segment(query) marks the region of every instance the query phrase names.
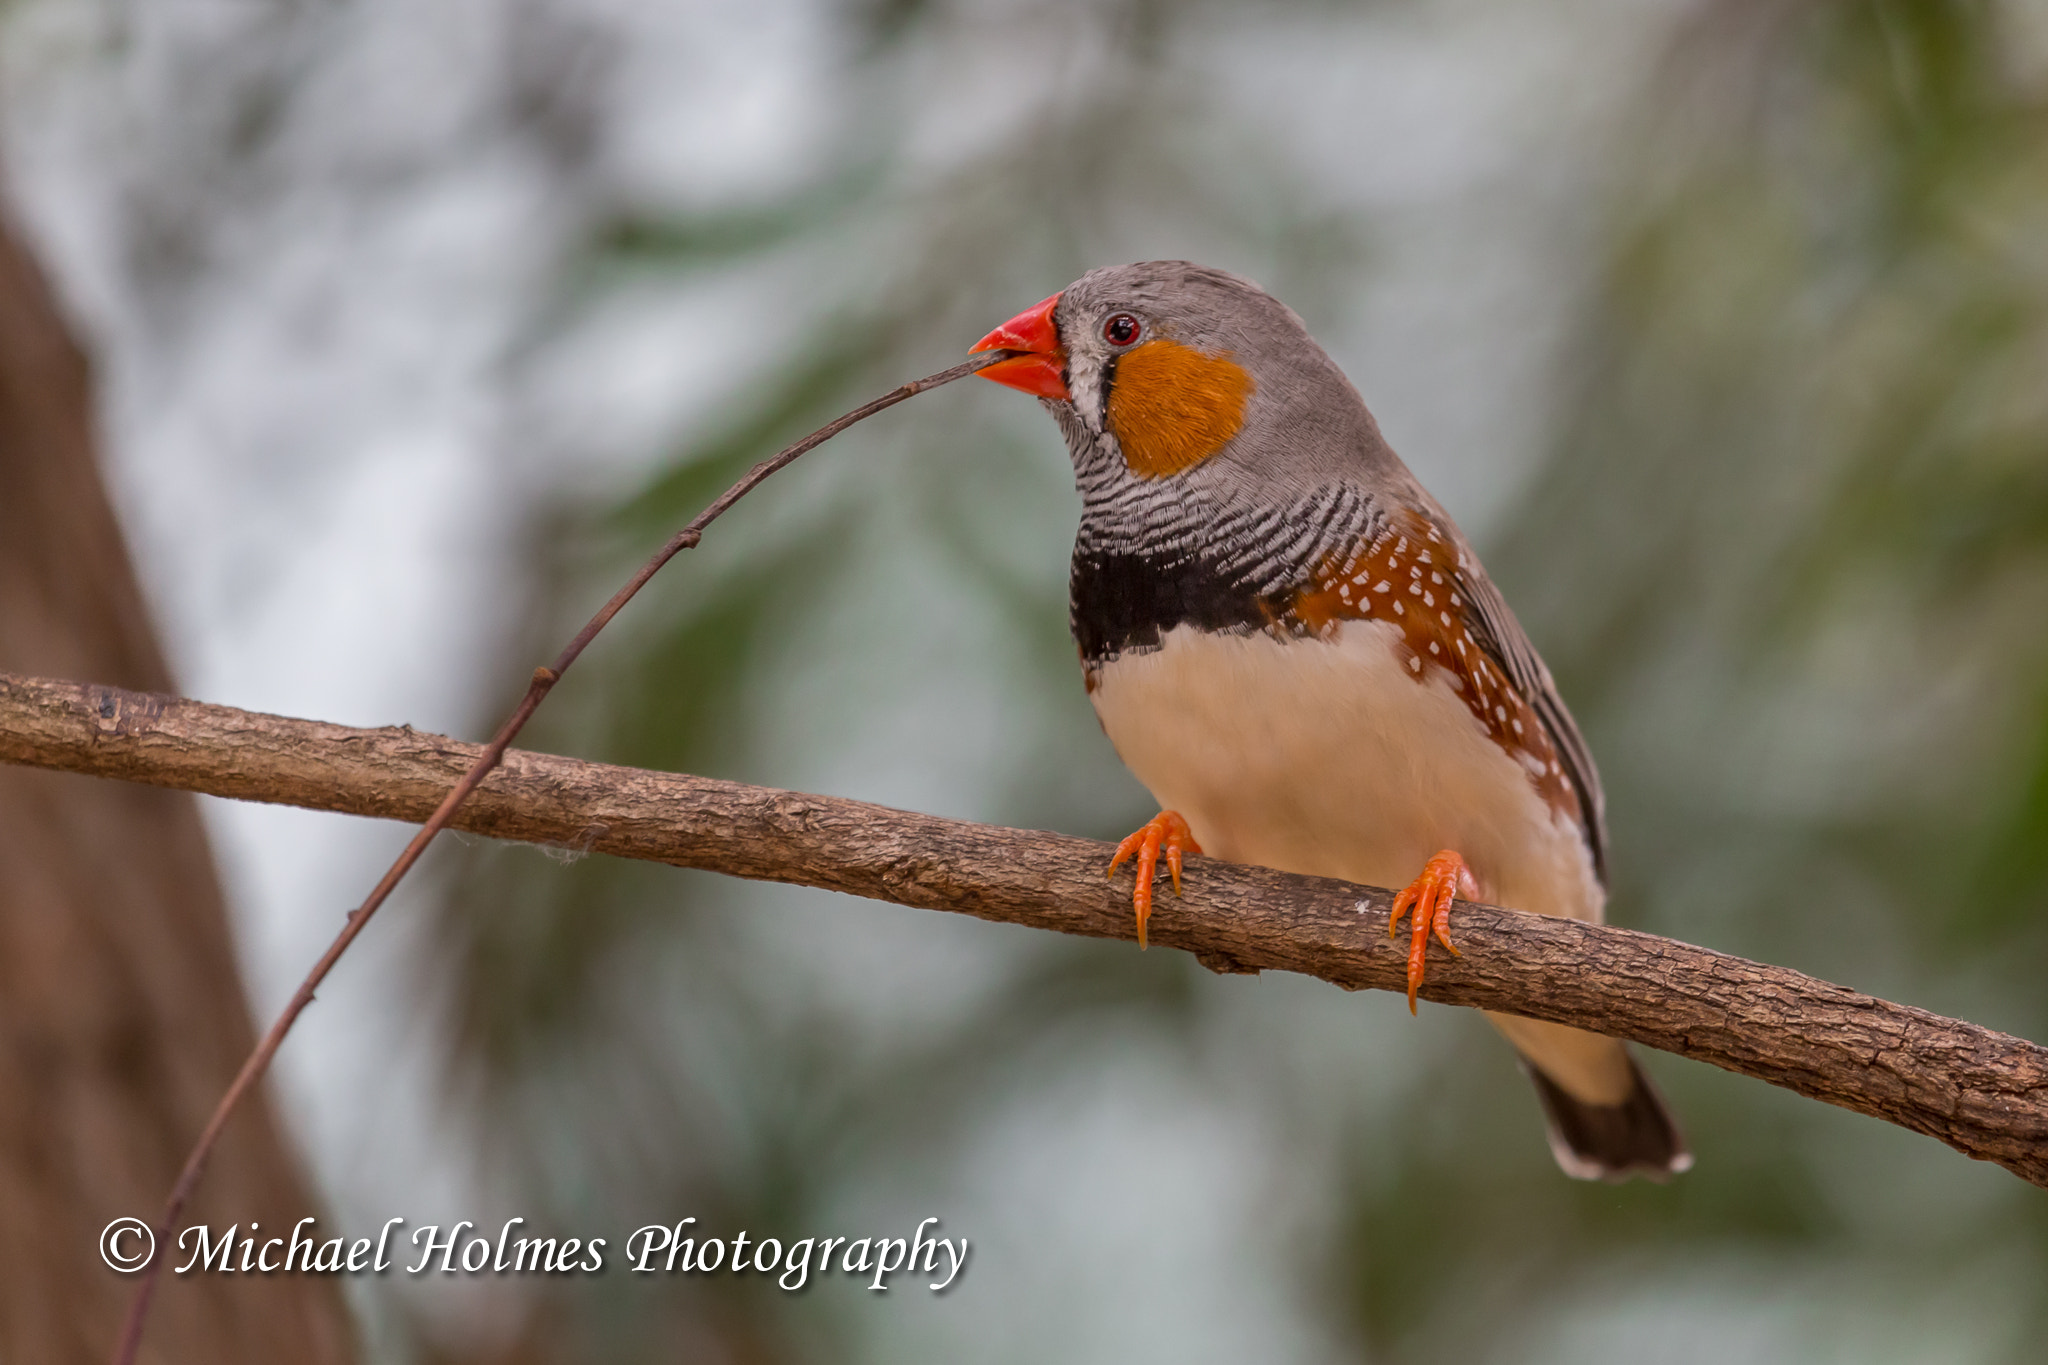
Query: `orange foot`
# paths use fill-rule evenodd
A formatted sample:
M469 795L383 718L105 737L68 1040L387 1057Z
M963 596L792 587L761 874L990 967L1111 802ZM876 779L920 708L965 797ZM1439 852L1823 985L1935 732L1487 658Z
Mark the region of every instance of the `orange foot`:
M1106 874L1111 877L1134 852L1137 856L1136 881L1133 898L1140 949L1146 947L1146 927L1152 906L1152 888L1160 852L1164 847L1175 894L1180 895L1183 853L1202 853L1184 818L1176 812L1168 810L1161 812L1140 829L1120 842Z
M1413 908L1414 916L1406 979L1411 1015L1416 1011L1416 993L1424 978L1427 943L1431 934L1454 956L1462 956L1448 936L1448 917L1456 896L1462 895L1469 900L1479 899L1478 887L1465 861L1456 851L1445 849L1428 860L1422 873L1396 896L1389 919L1389 937L1393 936L1402 918Z

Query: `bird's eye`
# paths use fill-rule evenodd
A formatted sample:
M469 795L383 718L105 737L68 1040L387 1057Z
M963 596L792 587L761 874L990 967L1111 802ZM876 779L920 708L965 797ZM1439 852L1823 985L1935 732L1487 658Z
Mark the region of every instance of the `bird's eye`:
M1132 314L1120 313L1109 318L1103 328L1103 337L1114 346L1127 346L1136 341L1142 332L1141 324Z

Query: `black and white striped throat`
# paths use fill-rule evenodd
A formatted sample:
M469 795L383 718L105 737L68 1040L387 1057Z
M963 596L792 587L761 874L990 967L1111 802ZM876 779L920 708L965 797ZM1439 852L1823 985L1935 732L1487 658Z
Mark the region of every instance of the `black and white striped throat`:
M1385 513L1371 496L1348 482L1326 485L1277 503L1221 502L1180 480L1137 480L1112 456L1082 462L1076 454L1076 480L1084 502L1070 578L1070 623L1084 662L1090 669L1125 652L1156 649L1167 632L1184 625L1215 631L1288 630L1292 599L1325 562L1373 539L1386 523Z

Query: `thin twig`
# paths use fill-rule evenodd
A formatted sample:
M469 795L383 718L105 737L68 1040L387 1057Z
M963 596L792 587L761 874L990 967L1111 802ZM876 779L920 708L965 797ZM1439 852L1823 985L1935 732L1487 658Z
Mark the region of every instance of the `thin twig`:
M1625 929L1460 903L1457 930L1464 956L1433 959L1423 997L1580 1026L1694 1058L1917 1131L2048 1187L2048 1047L1875 998L1792 971ZM1134 940L1128 881L1104 882L1108 845L1040 832L1001 829L832 798L513 751L452 822L474 833L805 885L1065 933ZM411 729L359 730L105 688L0 676L0 760L242 798L411 821L436 806L452 776L473 765L474 747ZM1184 899L1163 898L1149 929L1155 943L1188 950L1216 971L1290 970L1350 988L1404 989L1406 949L1385 937L1388 892L1203 858L1189 865Z
M200 1179L214 1147L241 1099L260 1079L298 1017L311 1002L320 984L435 838L497 764L545 698L594 638L663 566L684 549L695 547L709 526L768 477L852 425L926 390L960 379L1015 353L993 350L931 376L905 384L857 408L755 466L663 545L589 620L551 664L536 668L521 702L438 805L308 973L228 1088L191 1152L169 1196L155 1232L157 1250L142 1273L114 1357L115 1365L132 1365L164 1259L165 1243Z

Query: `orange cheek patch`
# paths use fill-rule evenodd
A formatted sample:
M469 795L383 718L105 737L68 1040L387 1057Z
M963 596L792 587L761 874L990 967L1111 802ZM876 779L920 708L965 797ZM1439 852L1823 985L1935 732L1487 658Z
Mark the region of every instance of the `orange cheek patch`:
M1118 359L1106 415L1130 472L1142 478L1161 478L1181 472L1212 456L1242 429L1245 404L1255 388L1250 374L1225 354L1213 356L1164 338L1142 344Z

